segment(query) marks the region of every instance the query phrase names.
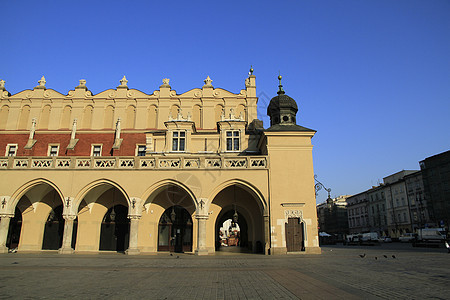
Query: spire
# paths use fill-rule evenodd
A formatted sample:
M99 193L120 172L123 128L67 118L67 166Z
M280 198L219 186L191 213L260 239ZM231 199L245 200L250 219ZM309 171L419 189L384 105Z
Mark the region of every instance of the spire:
M253 75L254 70L251 64L251 67L249 71L249 74L250 76Z
M279 89L277 93L278 95L285 94L285 91L283 89L283 85L281 83L282 76L280 75L278 76L279 84Z

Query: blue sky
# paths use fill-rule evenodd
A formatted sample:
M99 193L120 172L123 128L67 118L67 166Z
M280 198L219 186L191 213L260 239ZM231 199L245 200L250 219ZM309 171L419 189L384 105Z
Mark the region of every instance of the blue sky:
M332 189L331 195L353 194L366 190L386 176L404 169L419 169L418 160L450 149L450 1L379 0L353 1L157 1L45 1L6 1L2 3L2 29L0 52L0 79L6 80L6 88L12 93L35 87L41 76L45 74L47 86L65 94L77 85L79 79L86 79L88 88L94 93L116 87L123 75L127 76L129 86L150 93L162 84L162 78L171 78L171 87L179 93L201 86L208 75L213 79L213 85L236 93L243 88L250 64L255 70L261 116L267 127L266 106L277 90L277 75L281 71L285 92L297 101L299 108L297 119L300 125L317 130L313 143L314 168L319 180ZM321 202L327 198L323 190L316 201Z

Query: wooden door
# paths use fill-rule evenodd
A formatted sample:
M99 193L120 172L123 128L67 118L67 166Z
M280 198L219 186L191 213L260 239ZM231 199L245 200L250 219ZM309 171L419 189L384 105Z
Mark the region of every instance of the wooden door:
M301 223L299 218L289 218L287 223L285 224L286 234L286 240L287 252L291 252L302 251L303 249L303 224Z

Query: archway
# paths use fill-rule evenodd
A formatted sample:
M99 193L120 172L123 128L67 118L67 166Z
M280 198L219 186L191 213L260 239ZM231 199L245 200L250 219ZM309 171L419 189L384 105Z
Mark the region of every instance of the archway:
M86 188L81 195L82 199L78 207L77 219L74 223L74 231L76 231L76 243L72 238L72 244L77 252L90 251L111 251L122 252L128 249L129 243L130 222L128 218L129 209L127 197L120 188L108 182L96 182L90 189Z
M243 208L239 208L230 206L224 208L217 221L215 231L219 235L216 235L216 251L224 250L224 247L227 248L227 251L238 252L252 252L253 249L248 247L253 243L249 243L248 235L248 225L246 220L242 213L237 212ZM234 250L228 247L238 247Z
M15 215L11 221L8 234L9 248L15 249L16 248L21 251L56 250L61 246L64 224L64 220L62 217L62 201L61 196L56 187L50 182L43 180L37 180L28 183L19 189L16 193L15 199L18 199L15 206Z
M229 249L230 237L226 237L228 246L223 246L223 231L221 236L220 229L226 220L230 219L239 225L239 237L235 236L231 237L231 243L237 246L237 251L242 252L263 253L264 249L264 222L262 205L256 195L244 187L239 184L235 183L221 190L214 198L211 205L210 210L218 210L219 213L215 221L215 228L214 226L216 251Z
M149 252L165 251L184 252L192 252L196 241L196 236L192 234L196 231L197 225L193 221L196 208L192 193L183 186L174 181L165 181L157 184L148 191L149 195L144 204L144 212L140 220L139 232L139 236L146 236L150 238L146 239L139 239L139 248Z
M183 252L192 252L192 239L193 235L192 228L192 219L188 211L184 208L178 205L175 205L165 210L158 223L158 251Z

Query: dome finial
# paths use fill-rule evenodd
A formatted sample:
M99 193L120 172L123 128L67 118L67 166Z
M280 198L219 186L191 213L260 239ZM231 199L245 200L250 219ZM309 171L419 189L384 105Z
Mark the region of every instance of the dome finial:
M254 70L251 64L251 67L249 71L250 71L250 75L253 75Z
M279 89L277 93L278 95L283 94L285 94L285 91L283 89L283 85L281 83L282 76L280 75L280 71L279 74L278 78L279 82Z

